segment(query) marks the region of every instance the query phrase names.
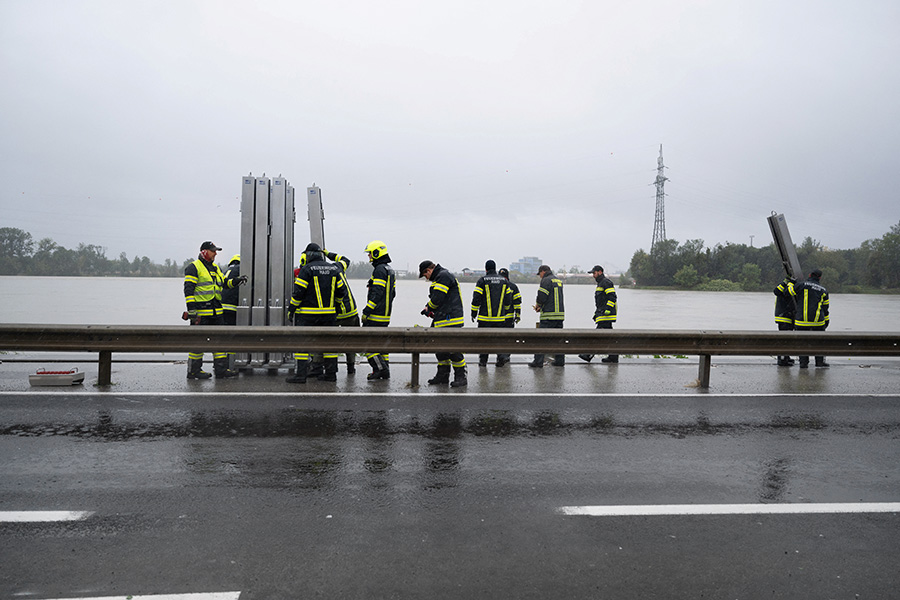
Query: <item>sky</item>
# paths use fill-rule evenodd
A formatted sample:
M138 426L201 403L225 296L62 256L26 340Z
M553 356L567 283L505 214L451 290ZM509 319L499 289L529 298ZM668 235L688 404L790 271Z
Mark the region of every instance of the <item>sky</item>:
M766 216L783 213L796 243L809 236L830 248L845 249L885 234L900 218L896 163L900 153L900 7L896 0L763 0L507 1L282 1L2 0L0 9L0 227L15 227L74 249L80 242L104 247L108 258L146 256L155 262L194 258L203 240L216 242L228 257L240 251L240 187L244 175L283 176L298 192L295 244L300 252L309 239L304 190L315 183L322 190L327 248L361 261L369 241L384 240L397 269L411 268L427 258L454 270L481 269L488 258L503 266L526 256L537 256L555 269L604 265L608 273L627 269L634 251L651 247L655 215L657 162L662 146L665 168L665 226L668 239L765 246L772 242Z

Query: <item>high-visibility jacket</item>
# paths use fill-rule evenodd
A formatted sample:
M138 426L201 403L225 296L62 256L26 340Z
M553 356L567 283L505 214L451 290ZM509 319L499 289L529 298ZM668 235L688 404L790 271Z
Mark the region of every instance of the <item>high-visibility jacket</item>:
M509 302L503 307L506 324L512 326L520 320L521 314L521 309L522 301L521 294L518 287L514 282L507 280L507 285L509 286L511 293L509 297Z
M320 260L316 260L301 267L294 281L289 311L304 315L337 315L337 306L346 293L346 287L341 277L342 270L340 266Z
M774 314L776 323L782 323L793 324L795 312L794 292L794 283L790 279L786 279L776 287L773 292L776 296L775 310Z
M563 321L565 317L563 287L562 281L555 277L552 272L548 272L541 280L538 290L536 302L540 308L540 321L544 320Z
M488 271L485 276L479 278L474 290L471 307L471 312L473 319L477 318L479 323L504 323L507 319L505 307L512 303L511 295L512 291L506 278L493 271Z
M464 323L463 309L458 282L450 272L439 264L434 266L431 277L431 285L429 291L429 300L426 307L433 312L432 327L462 327Z
M233 261L229 264L224 276L224 288L221 294L222 307L224 311L236 311L239 300L239 286L236 281L240 276L240 261Z
M810 277L807 281L794 284L792 294L795 299L796 311L794 318L794 324L796 328L828 327L829 319L829 299L827 291L816 279Z
M198 316L218 316L223 313L221 294L224 283L224 275L216 264L198 258L187 266L184 271L184 295L188 311L195 311Z
M336 253L330 252L325 255L328 259L334 261L341 269L340 276L347 292L337 305L337 320L351 319L359 314L356 302L349 285L346 275L346 271L352 263L348 257Z
M363 320L375 323L389 323L396 293L396 278L394 270L390 265L391 260L389 255L385 254L374 260L372 277L367 281L367 302L363 310Z
M608 278L602 275L596 279L597 285L595 289L595 306L594 323L607 322L615 322L617 317L617 295L612 281Z

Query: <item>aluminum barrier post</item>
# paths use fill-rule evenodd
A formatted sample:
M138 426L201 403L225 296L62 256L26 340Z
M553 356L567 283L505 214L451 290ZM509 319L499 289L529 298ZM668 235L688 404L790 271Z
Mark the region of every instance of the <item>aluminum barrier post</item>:
M419 378L420 356L419 352L413 352L411 355L411 379L410 383L411 387L415 388L419 386Z
M707 354L699 354L699 374L698 378L699 382L699 387L706 389L709 388L711 364L711 355Z
M99 351L98 370L98 377L97 386L107 386L111 385L111 375L112 353L111 351Z

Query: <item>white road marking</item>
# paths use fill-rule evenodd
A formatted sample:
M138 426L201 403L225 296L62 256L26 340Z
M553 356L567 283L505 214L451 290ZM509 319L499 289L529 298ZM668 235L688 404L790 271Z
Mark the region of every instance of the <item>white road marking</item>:
M92 515L93 511L0 511L0 523L5 522L46 522L75 521L84 519Z
M869 513L900 512L900 502L894 503L825 503L811 504L803 503L781 504L697 504L675 505L618 505L596 506L563 506L558 511L565 515L602 516L647 516L662 515L671 516L694 515L778 514L812 514L835 513Z
M84 598L50 599L46 600L238 600L241 592L213 592L211 593L164 594L162 595L124 595Z
M268 392L243 392L211 390L203 391L115 392L97 392L90 390L76 393L80 397L148 397L164 399L168 397L204 397L227 398L257 397L288 398L343 397L382 397L405 398L428 397L452 397L457 393L448 389L443 391L403 390L383 392L354 392L339 390ZM581 392L562 393L556 392L477 392L471 391L458 394L460 398L487 397L531 398L558 397L615 398L695 398L699 397L759 398L897 398L897 393L730 393L726 392L706 393L689 392L683 393L651 393ZM63 393L74 395L75 391L67 389L63 392L47 390L0 391L0 396L57 396Z

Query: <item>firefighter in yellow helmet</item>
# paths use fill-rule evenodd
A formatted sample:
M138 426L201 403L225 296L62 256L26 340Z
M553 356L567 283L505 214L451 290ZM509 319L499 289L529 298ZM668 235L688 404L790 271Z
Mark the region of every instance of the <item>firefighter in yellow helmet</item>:
M373 267L372 275L367 284L367 304L363 307L361 319L363 327L385 327L389 326L396 290L396 274L390 265L391 261L385 242L378 240L374 240L365 247L364 251ZM365 356L373 370L367 377L368 381L373 381L390 378L389 355L384 353L367 352Z

